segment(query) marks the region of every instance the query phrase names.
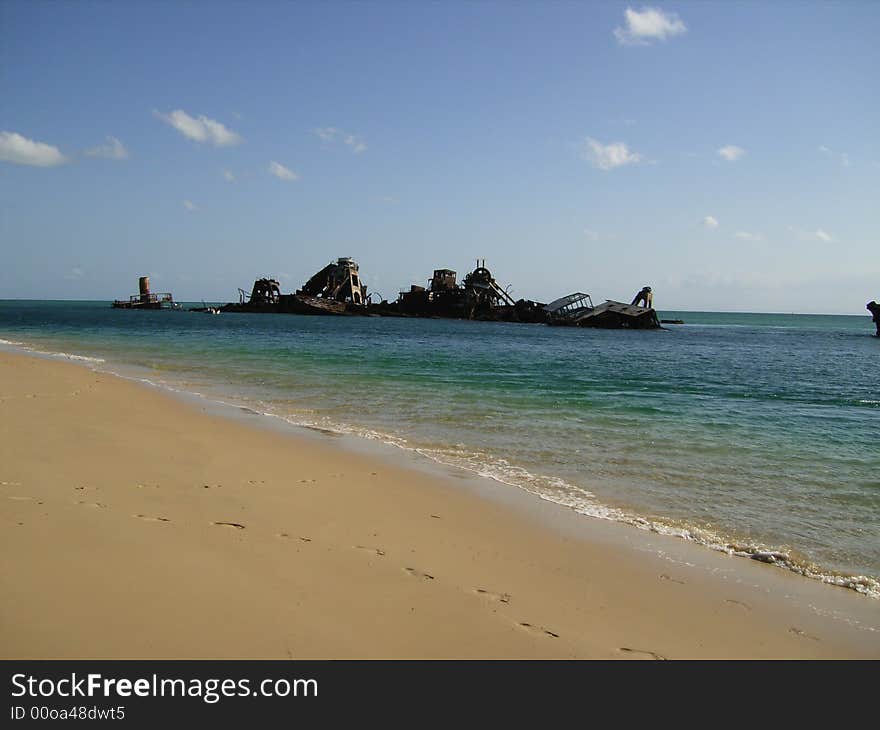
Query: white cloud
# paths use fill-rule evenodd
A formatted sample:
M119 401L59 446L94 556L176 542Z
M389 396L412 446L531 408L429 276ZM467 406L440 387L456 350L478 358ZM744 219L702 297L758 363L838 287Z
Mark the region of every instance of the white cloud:
M336 128L332 127L326 127L324 128L317 128L314 130L316 135L324 141L326 142L330 142L334 141L339 132Z
M658 40L665 41L669 38L687 32L687 27L676 13L666 13L658 8L644 7L639 12L628 7L625 12L626 28L617 27L614 31L614 35L619 43L623 45L646 45Z
M2 131L0 135L0 160L15 164L42 167L58 166L69 161L57 147L45 143L34 141L14 132Z
M741 158L746 152L743 148L733 145L728 145L718 149L718 155L728 161L735 161Z
M275 161L271 161L268 168L269 172L273 175L282 180L294 181L299 179L298 174L281 164Z
M64 276L64 280L76 280L80 279L84 276L85 272L82 268L77 266L69 270Z
M753 242L757 242L762 240L762 236L759 234L755 234L750 232L744 231L739 231L734 234L737 239Z
M843 151L840 155L840 163L842 167L851 167L851 160L849 154ZM831 155L836 154L833 150L824 145L820 145L817 149L819 152L827 156Z
M198 210L197 206L193 202L189 200L184 200L183 203L184 208L191 212L194 212Z
M831 243L836 241L833 235L823 229L819 228L812 230L806 230L791 226L789 226L788 230L795 234L797 238L803 241L821 241L825 243Z
M154 115L174 128L186 137L201 143L207 142L216 146L230 146L239 144L243 141L240 135L226 127L221 123L202 115L197 118L192 117L183 110L176 110L167 115L154 110Z
M596 168L608 171L624 165L639 163L643 156L630 150L624 142L615 142L605 145L592 138L587 138L581 154Z
M359 136L346 132L334 127L326 127L322 128L316 128L313 132L323 141L329 143L340 141L351 149L356 154L360 154L366 150L367 146Z
M236 178L235 177L235 176L232 172L228 170L224 170L223 175L224 179L228 182L234 182Z
M706 215L702 220L702 224L705 228L712 229L718 228L720 224L718 220L714 217L710 215Z
M583 233L589 240L595 241L599 239L599 235L596 231L589 229L584 229Z
M98 157L119 160L127 159L129 155L127 150L120 140L111 136L106 136L106 144L90 148L85 151L85 156Z
M362 139L354 135L346 135L344 142L346 145L350 147L355 154L359 154L365 151L367 148L366 144L362 140Z

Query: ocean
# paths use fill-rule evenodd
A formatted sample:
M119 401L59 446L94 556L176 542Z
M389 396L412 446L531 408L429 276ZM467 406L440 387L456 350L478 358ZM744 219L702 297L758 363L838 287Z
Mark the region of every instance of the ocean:
M302 426L378 440L442 464L459 467L567 506L587 517L609 519L703 543L712 548L760 560L880 598L880 345L869 316L661 312L661 317L685 320L662 331L610 331L502 323L417 319L131 311L111 309L108 302L0 301L0 347L38 352L246 408Z

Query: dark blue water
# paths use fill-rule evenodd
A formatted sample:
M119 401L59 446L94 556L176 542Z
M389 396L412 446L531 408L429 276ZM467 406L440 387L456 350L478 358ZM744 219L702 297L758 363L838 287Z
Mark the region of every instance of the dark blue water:
M782 566L880 595L880 388L877 377L880 348L869 317L699 313L662 313L689 323L658 332L586 330L496 323L372 318L345 318L111 310L105 302L0 302L0 338L39 350L97 358L90 366L145 376L158 383L246 405L297 423L380 439L439 462L460 466L594 515L680 535L744 556L773 551Z

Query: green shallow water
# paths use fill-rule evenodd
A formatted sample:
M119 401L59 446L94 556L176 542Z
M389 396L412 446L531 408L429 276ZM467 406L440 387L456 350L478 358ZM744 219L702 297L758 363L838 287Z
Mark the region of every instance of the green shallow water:
M665 312L660 316L688 322L659 332L578 330L495 323L371 318L313 318L300 316L118 311L101 302L9 302L0 302L0 339L39 350L97 358L96 367L142 373L154 382L237 403L302 424L378 439L491 477L594 516L615 519L695 539L720 549L759 557L869 593L877 593L880 570L880 387L875 376L880 348L869 317Z

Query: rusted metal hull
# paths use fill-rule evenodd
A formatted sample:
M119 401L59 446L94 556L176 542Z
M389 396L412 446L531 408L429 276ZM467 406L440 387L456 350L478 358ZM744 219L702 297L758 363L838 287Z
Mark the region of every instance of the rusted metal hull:
M588 310L580 312L572 316L552 317L549 324L556 326L585 327L608 329L662 329L661 325L654 309L609 300Z
M348 305L344 302L297 294L282 294L274 301L252 301L227 304L220 308L222 312L243 313L279 313L313 315L344 315L349 314Z

